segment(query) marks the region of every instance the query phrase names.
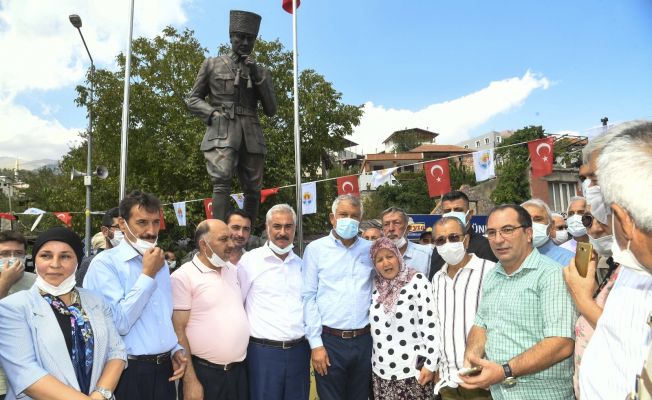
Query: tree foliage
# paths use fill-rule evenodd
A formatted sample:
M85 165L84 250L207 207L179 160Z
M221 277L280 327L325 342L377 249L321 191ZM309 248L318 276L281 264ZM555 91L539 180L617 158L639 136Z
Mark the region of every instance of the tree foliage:
M543 138L545 131L541 126L528 126L517 131L511 136L503 140L496 150L496 175L499 177L497 185L490 197L495 204L512 203L520 204L530 198L529 178L530 164L529 155L527 144L512 146L514 144Z
M190 30L179 31L167 26L160 35L152 39L140 38L134 40L132 50L127 190L139 189L154 193L165 203L210 197L212 189L199 146L205 131L204 123L187 112L184 100L207 53ZM316 178L324 151L341 151L345 145L343 137L350 134L362 115L361 106L344 104L341 96L325 78L314 70L303 70L299 79L302 164L304 181ZM93 165L104 165L111 171L108 180L93 180L92 210L105 210L118 205L120 142L125 57L122 53L117 56L118 70L97 69L92 77L95 87L95 101L90 103L90 75L84 85L78 86L76 102L79 107L92 108L93 122ZM278 41L257 40L255 54L257 62L271 70L278 102L278 114L270 118L261 114L261 124L266 137L268 151L263 187L277 187L294 183L293 109L292 88L292 54ZM63 175L42 170L29 180L30 188L27 193L32 205L49 211L58 209L80 211L84 209L85 197L82 179L68 180L67 175L72 168L82 169L86 162L86 148L85 144L70 150L59 163ZM165 210L169 236L175 238L191 236L195 226L177 227L172 210ZM262 208L260 222L268 206L282 200L294 204L294 189L283 189L277 199L271 198ZM203 206L198 202L187 204L189 220L197 222L204 218ZM95 218L95 228L99 227L99 218ZM234 182L234 192L241 191ZM88 132L80 132L84 139Z

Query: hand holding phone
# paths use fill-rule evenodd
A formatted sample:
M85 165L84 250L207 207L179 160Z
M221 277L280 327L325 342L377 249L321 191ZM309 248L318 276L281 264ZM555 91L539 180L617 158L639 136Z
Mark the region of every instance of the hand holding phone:
M593 249L590 243L577 242L575 261L575 266L580 276L585 277L587 276L588 266L590 261L592 257Z
M475 366L473 367L466 367L459 370L458 373L461 376L476 376L480 374L482 370L482 366Z

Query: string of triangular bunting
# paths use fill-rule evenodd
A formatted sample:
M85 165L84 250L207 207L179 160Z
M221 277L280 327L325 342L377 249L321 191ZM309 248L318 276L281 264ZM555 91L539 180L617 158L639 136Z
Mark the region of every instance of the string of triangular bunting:
M325 181L336 180L338 195L347 194L360 196L359 177L367 173L362 173L345 176L325 179L302 183L302 206L304 215L315 214L317 210L317 191L316 184ZM435 160L425 161L402 165L400 167L414 166L423 164L430 197L438 197L451 190L450 177L449 159L463 157L469 155L456 155ZM554 137L549 136L541 139L517 143L500 147L505 148L527 144L529 152L533 177L540 177L552 174L553 164ZM495 178L495 164L494 149L488 149L472 153L473 161L473 167L477 182ZM211 198L189 200L163 204L164 206L173 205L178 226L186 226L187 218L186 203L202 201L207 219L213 217ZM393 167L372 172L372 185L374 189L391 181L393 174L399 167ZM14 220L16 215L39 215L39 219L35 222L36 226L43 215L49 212L35 208L30 208L21 213L0 213L0 219ZM269 188L261 190L261 204L271 196L278 194L280 189L291 188L297 186L293 184L273 188ZM73 214L80 214L85 212L68 211L70 212L50 212L68 226L72 226L72 220ZM239 208L243 208L244 197L242 193L230 195ZM161 209L161 229L165 229L165 220ZM96 211L92 214L103 214L103 212Z

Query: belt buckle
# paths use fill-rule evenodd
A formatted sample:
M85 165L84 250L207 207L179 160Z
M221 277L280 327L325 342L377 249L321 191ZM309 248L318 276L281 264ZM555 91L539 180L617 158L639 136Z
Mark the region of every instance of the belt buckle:
M342 331L341 336L342 339L350 339L355 338L355 333L356 332L348 330L350 331Z
M291 348L291 346L287 343L289 342L283 341L282 344L282 349L285 350Z
M156 364L159 365L163 363L163 360L166 356L166 354L159 354L155 356L156 358Z
M232 369L232 367L233 363L228 363L230 364L225 364L223 368L224 371L228 371Z

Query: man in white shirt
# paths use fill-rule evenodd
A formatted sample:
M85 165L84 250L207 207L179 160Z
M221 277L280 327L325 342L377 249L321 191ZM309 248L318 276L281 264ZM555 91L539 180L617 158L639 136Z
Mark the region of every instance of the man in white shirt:
M645 196L652 186L652 122L636 121L616 126L617 133L602 148L594 149L589 157L592 172L599 171L597 179L593 178L587 199L591 207L591 213L597 218L606 214L613 225L614 240L612 246L613 259L622 266L617 279L610 293L594 333L585 351L580 367L580 394L583 399L622 399L635 393L637 375L641 370L652 340L652 328L648 323L652 310L652 210L649 206L649 195Z
M269 240L266 244L243 255L238 265L239 280L251 329L251 335L248 352L250 400L307 400L309 396L310 376L310 347L305 336L301 291L302 283L302 260L292 251L296 225L296 213L288 204L278 204L269 209L266 216L266 227Z
M383 236L384 236L394 241L403 256L406 265L422 273L427 277L429 274L432 252L432 247L413 243L407 240L408 226L409 217L403 209L396 207L391 207L382 212L382 220Z
M457 217L443 217L435 223L432 236L439 255L444 259L445 264L434 276L432 281L439 329L439 340L442 345L438 369L439 380L435 387L435 391L439 390L443 400L469 398L478 399L491 399L490 391L482 389L467 389L459 386L458 371L463 367L467 336L474 323L476 313L480 303L482 286L486 276L495 266L494 262L480 258L472 253L467 253L470 237L465 227Z

